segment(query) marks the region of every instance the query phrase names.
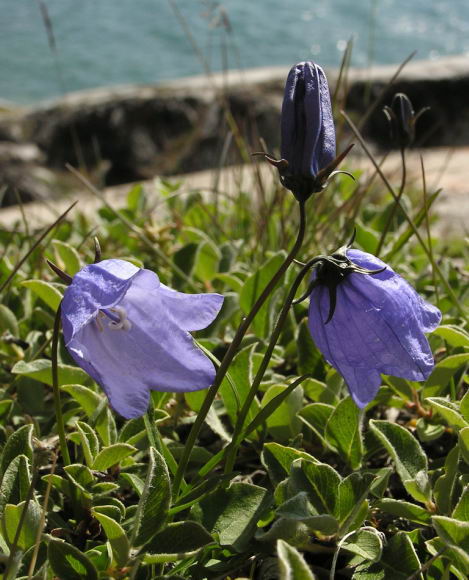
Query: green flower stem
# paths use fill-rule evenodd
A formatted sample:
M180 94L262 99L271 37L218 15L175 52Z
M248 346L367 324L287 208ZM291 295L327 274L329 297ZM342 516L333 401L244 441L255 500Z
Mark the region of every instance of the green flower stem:
M184 449L173 484L173 493L175 498L178 495L184 473L192 450L194 446L201 428L221 384L236 353L249 327L262 306L273 291L280 280L298 253L302 245L304 237L306 224L305 205L305 201L299 201L300 220L298 232L296 241L290 252L280 267L266 286L254 305L251 310L243 320L238 328L233 340L223 358L216 374L213 385L210 388L205 398L189 434Z
M304 277L317 262L321 260L324 256L318 256L308 262L297 275L284 302L273 331L268 346L250 389L238 416L237 419L232 440L228 447L226 463L225 464L225 473L232 473L236 459L237 450L242 440L244 424L248 415L251 405L254 400L271 358L289 311L299 287Z
M411 229L419 242L423 250L430 262L434 270L437 274L451 299L461 316L463 320L467 320L467 314L450 285L426 244L412 219L404 208L392 186L377 163L358 129L348 115L343 111L340 112L344 116L353 132L359 141L363 149L367 155L386 186L388 190L400 208Z
M385 241L386 236L390 228L395 216L397 209L400 205L400 203L404 190L406 182L406 174L407 176L405 157L405 149L403 146L400 151L401 155L402 171L401 184L396 199L383 230L375 254L378 258L380 254Z
M155 422L153 403L151 401L148 410L143 416L143 418L150 446L153 447L163 456L170 471L174 476L177 471L177 463L170 451L162 439L158 428ZM185 486L185 481L181 481L184 488Z
M60 303L55 316L51 348L52 368L52 382L54 403L60 447L64 465L70 465L71 463L67 445L63 418L61 406L59 382L58 377L58 349L61 319L61 305Z

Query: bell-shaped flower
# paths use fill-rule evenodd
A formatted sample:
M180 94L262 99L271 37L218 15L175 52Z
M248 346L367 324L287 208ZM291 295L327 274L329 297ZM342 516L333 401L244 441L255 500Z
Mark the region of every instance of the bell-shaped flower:
M281 118L281 159L277 160L269 155L264 154L265 158L278 169L282 184L293 193L299 201L305 201L311 194L321 191L327 184L330 177L335 173L336 168L351 149L352 144L336 158L336 137L329 90L326 77L321 67L310 61L300 63L292 67L287 78L284 95Z
M189 332L205 328L215 319L222 305L223 297L217 294L186 294L175 291L162 284L154 272L138 268L125 260L111 259L86 266L76 274L65 292L62 304L62 323L66 347L77 364L87 372L105 391L113 408L125 418L140 417L147 409L150 390L177 392L186 392L207 388L212 384L215 374L214 366L207 356L196 346Z
M426 381L434 366L432 352L424 333L432 332L440 323L441 313L437 308L424 301L408 283L383 262L374 256L356 249L347 249L342 256L336 253L338 274L335 280L321 281L321 271L317 273L310 296L309 327L313 340L328 362L343 376L354 401L361 409L374 398L381 384L381 373L416 381Z

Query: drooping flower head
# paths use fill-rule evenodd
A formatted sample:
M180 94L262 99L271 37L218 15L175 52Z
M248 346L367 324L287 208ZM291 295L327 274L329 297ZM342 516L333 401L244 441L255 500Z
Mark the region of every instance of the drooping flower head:
M381 384L381 373L416 381L426 381L434 366L432 352L424 333L432 332L440 323L441 313L437 308L424 301L410 285L390 267L373 255L357 250L344 247L333 255L334 261L324 261L327 266L315 273L315 279L310 296L309 327L312 338L329 363L343 376L354 401L361 409L374 398Z
M186 392L207 388L212 384L215 374L213 364L195 344L189 332L205 328L215 319L222 305L223 297L217 294L186 294L174 291L161 283L154 272L138 268L125 260L111 259L86 266L76 274L65 292L62 304L62 322L66 347L74 359L105 391L113 408L126 418L141 416L147 409L150 390L177 392Z
M386 106L382 109L390 124L391 134L391 139L401 148L405 148L411 145L415 139L415 129L417 121L422 114L428 110L428 107L423 108L417 113L415 113L412 103L406 94L402 93L396 93L393 98L390 106Z

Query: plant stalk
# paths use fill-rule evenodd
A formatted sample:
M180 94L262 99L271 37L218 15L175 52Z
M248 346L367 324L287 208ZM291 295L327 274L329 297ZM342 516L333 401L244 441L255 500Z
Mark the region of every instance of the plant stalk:
M54 403L60 447L64 465L70 465L71 462L66 440L65 430L61 406L59 382L58 377L58 349L61 319L61 305L60 303L55 316L51 348L52 368L52 382Z
M300 200L299 204L300 220L297 238L290 252L280 267L266 286L254 305L251 310L242 321L226 353L216 374L213 385L210 388L201 407L187 439L183 454L180 460L177 473L176 473L173 484L173 493L175 498L177 497L188 461L192 450L194 446L203 423L232 361L249 327L262 306L273 291L280 280L298 253L302 245L305 233L306 223L305 202Z

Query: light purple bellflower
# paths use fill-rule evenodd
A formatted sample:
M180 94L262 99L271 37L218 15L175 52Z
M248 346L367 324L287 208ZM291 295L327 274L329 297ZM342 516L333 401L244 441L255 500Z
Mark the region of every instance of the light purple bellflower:
M175 291L162 284L154 272L138 268L129 262L117 259L110 259L86 266L76 274L65 292L62 304L62 323L66 347L78 365L86 371L105 391L113 408L125 418L140 417L147 409L150 390L177 392L186 392L207 388L212 384L215 374L214 366L207 356L196 346L189 332L205 328L215 319L223 303L223 296L216 294L186 294Z
M381 373L416 381L426 381L434 366L434 360L425 333L431 332L440 324L441 314L437 308L424 301L408 283L377 257L355 249L346 249L346 257L356 266L369 270L386 269L376 274L348 273L335 288L336 300L334 312L330 321L326 323L330 312L330 293L327 285L319 284L313 288L310 295L309 328L314 341L327 360L344 378L353 399L361 409L374 398L381 384Z
M287 78L284 95L281 120L281 156L284 163L279 168L284 186L292 191L298 200L322 189L329 174L322 176L318 175L334 162L336 153L336 138L329 91L327 80L322 68L312 62L302 62L291 68Z

